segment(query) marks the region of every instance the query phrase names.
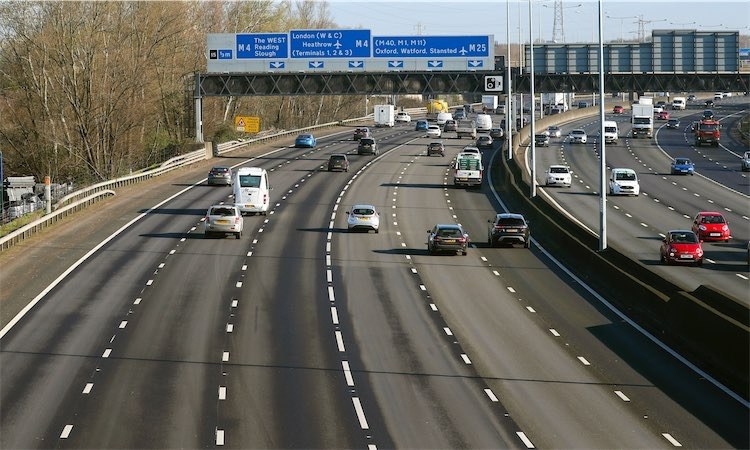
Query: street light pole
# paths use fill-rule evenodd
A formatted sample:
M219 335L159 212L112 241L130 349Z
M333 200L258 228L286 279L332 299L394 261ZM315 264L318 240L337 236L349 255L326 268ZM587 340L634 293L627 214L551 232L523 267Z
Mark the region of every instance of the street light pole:
M599 251L604 251L607 247L606 211L607 201L606 150L606 144L604 138L604 122L605 118L604 93L604 58L603 33L602 0L598 0L598 47L599 94L600 98L599 109L599 136L598 141L600 148L600 230Z
M513 159L513 144L510 121L511 111L512 84L510 58L511 53L510 36L510 0L506 0L506 70L506 76L507 90L506 99L505 122L506 126L505 129L508 148L508 161Z
M536 148L535 143L535 91L534 56L533 25L532 0L528 0L529 10L529 31L530 53L529 59L530 67L530 97L531 102L530 113L530 133L531 155L531 196L533 199L536 195L536 163L535 152Z

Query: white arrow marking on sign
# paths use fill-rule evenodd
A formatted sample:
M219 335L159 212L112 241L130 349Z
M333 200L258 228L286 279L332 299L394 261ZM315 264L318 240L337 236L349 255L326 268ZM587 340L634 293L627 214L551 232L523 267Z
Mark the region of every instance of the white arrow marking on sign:
M389 67L399 67L403 66L403 61L389 61Z
M323 64L325 64L321 61L310 61L309 63L309 67L314 68L318 68L323 67Z
M440 61L434 60L436 61L428 61L428 66L433 67L442 67L443 63L444 62Z
M483 61L479 60L473 60L469 61L469 66L472 67L482 67L483 65Z
M284 68L285 64L284 62L271 62L270 65L273 68Z
M349 67L352 67L357 68L363 66L363 61L349 61Z

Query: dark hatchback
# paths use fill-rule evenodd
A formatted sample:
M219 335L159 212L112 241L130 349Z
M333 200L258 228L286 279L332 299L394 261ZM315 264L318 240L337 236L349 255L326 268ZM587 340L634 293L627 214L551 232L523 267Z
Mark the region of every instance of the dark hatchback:
M358 145L357 152L358 155L370 154L374 155L378 155L377 145L374 139L369 137L367 138L361 138Z
M508 244L512 245L516 243L523 244L524 248L529 248L530 236L530 230L529 225L522 214L506 213L500 213L493 219L487 221L491 224L488 230L488 243L492 248L504 244Z
M438 155L439 156L445 156L445 147L443 143L443 142L436 141L428 144L427 153L428 156Z
M232 172L231 168L227 167L219 166L215 166L208 171L207 184L210 185L232 185Z
M349 168L349 162L347 156L344 154L333 154L329 156L328 165L328 171L341 171L348 172Z
M455 132L457 128L457 124L455 120L446 120L446 121L443 126L443 132Z
M467 256L467 249L469 242L469 236L460 225L454 224L437 224L431 230L427 230L428 236L427 248L428 254L432 255L441 252L457 252Z

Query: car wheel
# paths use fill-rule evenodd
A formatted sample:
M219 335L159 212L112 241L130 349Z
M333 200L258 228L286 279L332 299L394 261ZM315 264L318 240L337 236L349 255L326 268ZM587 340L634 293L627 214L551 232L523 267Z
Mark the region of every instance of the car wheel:
M468 253L467 250L463 250L462 254L463 256L467 256Z
M699 260L695 263L696 268L697 267L701 267L703 264L703 260L701 259Z
M242 232L237 232L235 235L236 239L240 239L242 234Z
M204 238L209 239L212 237L212 233L208 231L205 231L204 234Z
M530 242L526 241L524 243L524 248L529 248L529 243Z
M374 230L377 235L379 233L379 229L376 229Z

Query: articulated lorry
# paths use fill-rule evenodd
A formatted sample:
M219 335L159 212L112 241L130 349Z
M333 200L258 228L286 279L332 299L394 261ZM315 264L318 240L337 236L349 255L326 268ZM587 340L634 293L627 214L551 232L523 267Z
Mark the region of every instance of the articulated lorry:
M652 99L648 98L649 99L640 99L638 103L633 104L631 110L632 110L631 121L632 128L631 132L634 139L643 137L652 138L653 136L654 117Z

